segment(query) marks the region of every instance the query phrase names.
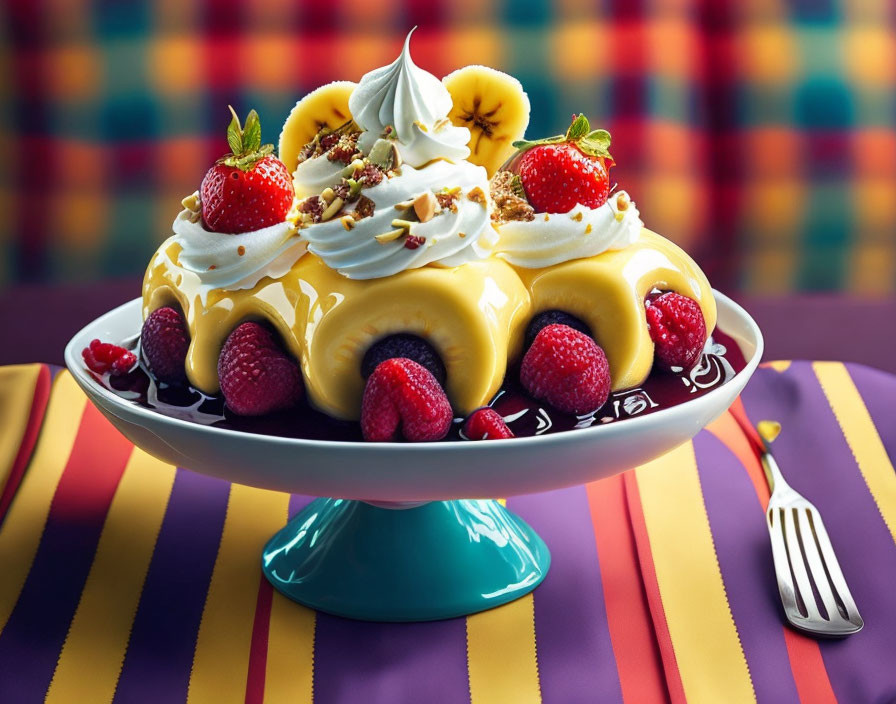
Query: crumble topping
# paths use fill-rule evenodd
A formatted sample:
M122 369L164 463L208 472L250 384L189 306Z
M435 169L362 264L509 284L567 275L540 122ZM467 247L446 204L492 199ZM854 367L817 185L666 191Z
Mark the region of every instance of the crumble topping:
M491 196L495 206L491 218L497 222L518 221L531 221L535 219L534 209L525 199L518 176L508 171L498 171L490 182Z

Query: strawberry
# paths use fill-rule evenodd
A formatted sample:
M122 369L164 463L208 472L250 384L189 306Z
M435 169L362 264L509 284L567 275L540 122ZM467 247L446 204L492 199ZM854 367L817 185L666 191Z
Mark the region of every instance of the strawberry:
M655 345L655 359L659 367L668 370L677 367L689 369L699 361L707 338L707 330L702 311L694 300L674 292L665 292L660 295L648 298L646 302L646 315L650 337Z
M186 380L185 363L190 342L189 334L184 316L174 308L166 306L153 311L147 318L142 328L141 337L141 347L143 355L156 379L166 383L178 383Z
M541 330L524 356L520 372L520 381L533 397L547 402L559 410L568 413L581 414L593 411L601 407L607 400L611 385L608 361L602 348L590 337L564 324L551 324Z
M380 363L367 380L362 402L361 417L362 432L365 440L374 442L396 440L400 434L407 440L416 442L442 440L450 429L453 417L451 406L444 391L431 372L419 364L407 358L395 357Z
M238 326L227 339L222 349L218 362L218 374L222 392L228 407L236 414L242 416L256 416L291 407L300 400L303 392L302 378L297 362L287 355L268 326L253 322L245 322Z
M293 201L294 191L291 177L285 165L271 154L274 145L261 145L261 131L258 116L254 110L250 111L244 129L232 108L233 117L227 131L227 137L232 153L221 158L204 176L200 189L202 220L206 229L215 232L235 234L261 229L284 221Z
M534 141L518 141L513 144L521 152L512 161L518 174L527 199L536 212L553 213L566 213L578 204L595 209L606 202L609 192L609 168L615 164L608 151L610 136L606 130L590 130L589 122L583 114L579 114L573 121L566 134Z
M514 434L507 426L502 416L493 409L486 407L475 410L466 420L464 426L464 435L471 440L502 439L513 438Z

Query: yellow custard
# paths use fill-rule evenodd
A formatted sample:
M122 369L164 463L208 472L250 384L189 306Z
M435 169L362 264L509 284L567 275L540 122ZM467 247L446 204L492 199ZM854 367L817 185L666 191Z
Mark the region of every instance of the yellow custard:
M279 279L264 278L251 289L232 291L212 289L203 303L197 276L178 266L179 245L167 242L154 256L146 272L143 291L143 318L164 305L178 304L184 313L192 340L185 367L191 385L209 394L218 392L217 359L229 332L246 320L267 320L277 329L288 351L300 361L309 400L320 410L339 419L358 419L365 384L360 372L363 355L373 342L391 334L408 331L429 340L441 356L447 371L446 391L456 411L464 415L488 403L503 381L508 361L519 357L524 329L534 315L548 309L561 309L586 321L608 357L614 391L639 385L650 372L654 352L645 321L644 298L652 288L674 290L699 302L709 332L715 327L715 303L705 276L684 250L645 228L636 243L626 248L539 269L515 268L495 257L450 268L427 266L378 279L352 281L326 266L319 258L307 252Z
M504 381L508 349L518 347L529 316L529 295L510 265L494 258L451 268L428 266L379 279L359 281L344 277L307 252L286 275L275 281L265 277L252 289L234 291L212 290L203 305L199 292L199 278L177 266L178 245L171 244L156 253L147 270L144 285L144 318L157 308L176 302L183 310L192 339L185 368L190 384L207 393L218 392L217 361L223 343L234 328L246 320L267 319L279 332L291 354L299 358L309 399L317 408L337 418L358 419L365 380L360 373L362 356L373 342L395 332L411 332L429 340L441 356L447 372L446 390L456 410L464 414L487 403Z
M531 297L531 316L554 308L576 316L588 324L596 340L606 353L610 368L612 391L640 385L650 372L653 363L654 346L650 338L645 315L644 298L654 287L679 293L696 301L702 310L708 333L714 329L716 320L716 306L708 280L694 261L679 246L643 227L638 240L624 249L607 251L592 257L577 259L540 269L515 268Z

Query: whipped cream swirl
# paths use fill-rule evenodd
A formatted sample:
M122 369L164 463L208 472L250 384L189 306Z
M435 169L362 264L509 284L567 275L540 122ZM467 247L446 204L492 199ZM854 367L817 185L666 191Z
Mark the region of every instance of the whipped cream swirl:
M494 249L495 254L516 266L527 268L543 268L570 260L594 256L608 250L622 249L634 243L639 237L643 224L638 211L626 192L620 191L611 195L608 201L598 208L591 208L580 205L565 213L551 214L536 213L533 221L509 221L499 225L500 237Z
M198 289L203 306L207 303L208 292L215 289L236 290L253 288L263 277L279 278L286 274L306 250L306 243L300 239L291 223L286 221L258 230L234 235L212 232L205 229L199 221L193 222L196 213L186 208L176 218L173 225L174 234L159 250L164 252L172 242L181 245L177 266L185 272L196 276L199 282Z
M435 161L421 170L404 164L400 174L363 191L364 196L373 201L375 208L372 216L348 224L349 218L339 218L311 226L299 232L308 242L308 250L317 255L330 267L351 279L370 279L388 276L410 269L433 263L448 267L456 266L487 257L498 235L490 226L490 214L484 200L471 200L467 195L477 187L484 196L488 188L485 169L463 161L453 164L446 161ZM378 242L374 236L394 230L391 220L405 217L395 206L408 201L427 191L439 192L446 184L459 189L453 208L446 208L426 222L414 222L409 229L409 236L424 238L424 242L415 249L406 248L404 237L387 242Z
M308 242L308 249L329 266L351 279L375 279L430 264L452 267L487 257L498 235L491 226L488 199L489 185L485 169L467 162L470 133L466 128L453 126L448 117L453 101L441 81L412 63L409 52L410 33L399 58L389 66L366 73L349 98L349 110L362 131L357 146L366 155L385 134L400 155L401 164L377 185L362 189L361 196L374 202L373 214L357 220L349 217L359 203L348 203L338 217L302 228L299 235ZM293 176L299 199L340 184L342 163L329 161L325 153L300 163ZM438 211L425 222L412 221L405 236L381 242L376 237L396 230L391 221L415 217L405 204L428 192L438 194L447 191L457 193L452 205Z
M378 138L384 136L387 127L391 127L401 145L401 154L404 161L414 167L418 167L436 158L460 160L469 156L469 129L454 126L447 117L452 107L452 98L440 80L415 65L410 57L409 46L412 31L407 35L401 55L390 65L371 71L364 76L349 98L349 110L356 124L364 131L359 140L359 146L366 154Z

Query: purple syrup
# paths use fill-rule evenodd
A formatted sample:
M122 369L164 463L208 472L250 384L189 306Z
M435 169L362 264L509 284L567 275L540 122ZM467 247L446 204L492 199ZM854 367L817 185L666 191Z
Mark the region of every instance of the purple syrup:
M699 364L692 369L673 372L654 371L641 386L613 393L603 407L595 412L579 416L560 412L530 397L518 382L519 371L517 366L509 368L504 384L490 404L502 416L517 437L554 433L618 421L668 408L698 397L725 383L746 366L745 358L735 340L716 329ZM165 415L200 424L252 433L304 439L345 441L363 441L359 423L334 419L314 409L305 401L295 408L259 417L236 416L226 407L222 395L209 396L190 386L158 384L150 377L141 360L140 366L123 377L94 377L122 398ZM459 440L463 419L456 419L446 440Z

